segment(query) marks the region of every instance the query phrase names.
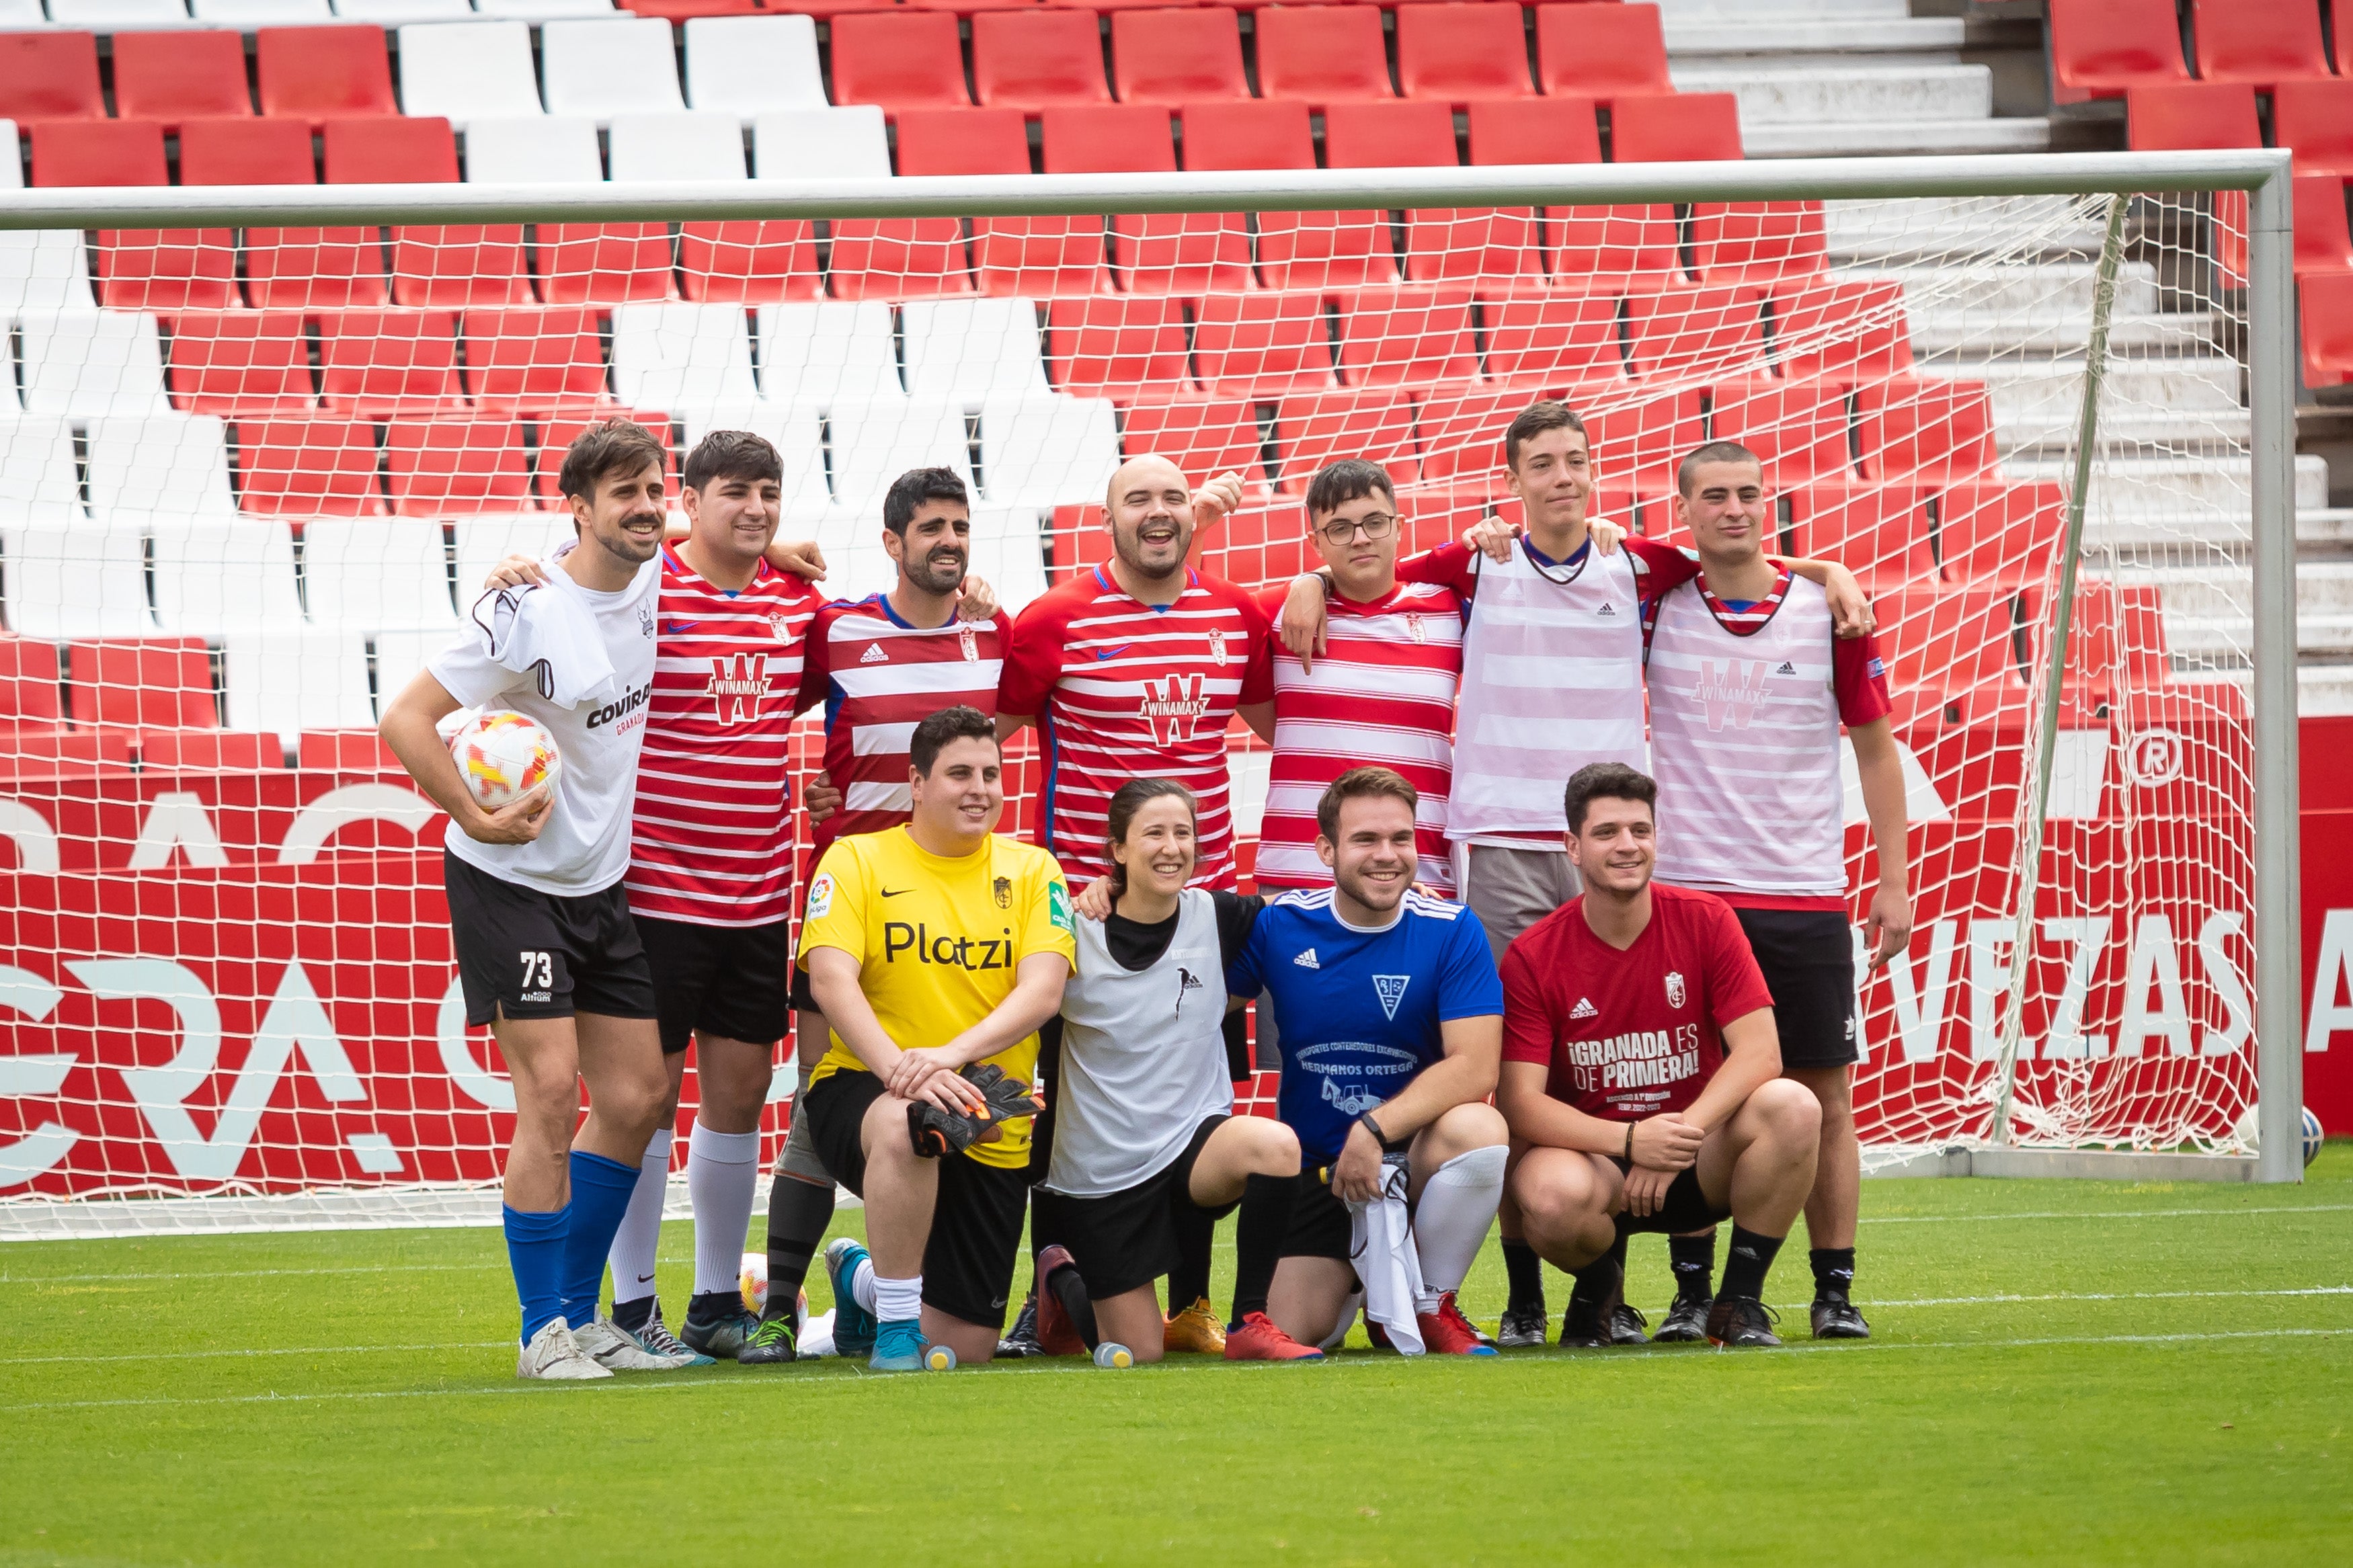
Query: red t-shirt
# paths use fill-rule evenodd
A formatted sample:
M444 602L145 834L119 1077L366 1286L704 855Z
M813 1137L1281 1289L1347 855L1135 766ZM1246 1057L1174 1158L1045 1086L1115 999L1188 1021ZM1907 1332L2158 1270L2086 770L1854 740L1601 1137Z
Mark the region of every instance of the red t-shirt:
M1632 946L1621 952L1595 935L1586 921L1581 896L1532 926L1509 946L1501 968L1505 997L1503 1060L1549 1065L1548 1094L1591 1116L1626 1122L1689 1108L1722 1063L1721 1026L1773 1003L1738 920L1728 905L1712 894L1652 883L1652 918Z

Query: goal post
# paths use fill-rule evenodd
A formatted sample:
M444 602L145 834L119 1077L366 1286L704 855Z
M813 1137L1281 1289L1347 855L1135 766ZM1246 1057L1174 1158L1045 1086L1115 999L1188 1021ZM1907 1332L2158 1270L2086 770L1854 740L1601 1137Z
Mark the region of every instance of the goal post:
M0 209L0 274L16 384L0 395L0 1237L107 1228L101 1199L156 1199L126 1228L485 1222L513 1101L485 1031L466 1029L440 903L439 821L369 732L385 701L458 626L488 565L568 531L554 473L572 432L613 413L645 418L681 457L709 428L755 428L785 454L785 535L818 539L846 595L888 587L881 489L906 467L948 466L974 494L973 566L1014 606L1109 557L1099 505L1111 465L1150 450L1248 479L1246 507L1202 541L1203 567L1265 590L1313 562L1302 496L1320 463L1361 454L1391 468L1410 549L1517 509L1502 479L1501 429L1535 396L1565 396L1586 416L1598 466L1594 513L1672 541L1673 461L1704 438L1740 438L1764 456L1783 550L1844 561L1879 606L1915 834L1912 951L1859 981L1857 1110L1870 1170L2297 1181L2302 1173L2291 187L2284 153L2184 153L773 181L23 190ZM1246 868L1269 793L1264 747L1236 731L1237 830ZM1849 761L1848 854L1859 928L1873 870ZM1035 822L1038 759L1016 745L1008 830ZM713 672L714 702L765 701L775 682L754 668ZM774 1158L790 1073L779 1072L762 1155ZM816 766L815 714L796 757Z

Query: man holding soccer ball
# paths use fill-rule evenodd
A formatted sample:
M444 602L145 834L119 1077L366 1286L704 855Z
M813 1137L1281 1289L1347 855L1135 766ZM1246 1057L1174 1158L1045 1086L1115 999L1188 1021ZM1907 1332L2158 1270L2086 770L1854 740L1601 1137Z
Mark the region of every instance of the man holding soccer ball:
M606 1259L668 1091L649 967L620 884L628 868L638 757L653 680L667 449L644 427L617 418L586 431L567 450L558 480L575 517L578 545L546 565L543 584L485 594L464 637L431 662L385 709L380 733L424 793L449 816L445 868L452 934L470 1025L491 1025L514 1083L518 1119L505 1164L504 1227L522 1316L518 1377L574 1380L680 1364L650 1354L596 1312ZM491 810L478 802L436 726L463 707L510 709L538 723L560 756L553 782ZM592 1107L582 1121L578 1085L586 1080Z

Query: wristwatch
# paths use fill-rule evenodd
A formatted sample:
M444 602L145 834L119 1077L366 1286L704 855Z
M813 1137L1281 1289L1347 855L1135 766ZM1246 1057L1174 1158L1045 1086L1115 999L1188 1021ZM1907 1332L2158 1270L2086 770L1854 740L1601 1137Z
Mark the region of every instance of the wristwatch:
M1388 1141L1382 1130L1375 1118L1372 1110L1368 1110L1360 1114L1356 1120L1376 1140L1377 1145L1386 1150Z

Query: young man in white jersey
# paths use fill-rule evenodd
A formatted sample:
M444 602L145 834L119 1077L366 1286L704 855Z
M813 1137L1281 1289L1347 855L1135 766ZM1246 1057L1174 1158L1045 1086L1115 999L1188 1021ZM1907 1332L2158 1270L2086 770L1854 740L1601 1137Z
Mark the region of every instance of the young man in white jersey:
M1702 445L1680 464L1675 511L1699 554L1701 576L1662 595L1653 605L1647 674L1658 804L1660 878L1715 894L1734 909L1771 991L1784 1072L1810 1089L1822 1107L1820 1149L1806 1212L1816 1290L1810 1314L1814 1338L1867 1339L1870 1328L1851 1300L1860 1174L1850 1079L1860 1053L1840 770L1841 727L1852 743L1875 855L1877 883L1863 928L1873 969L1905 949L1911 930L1905 787L1883 669L1873 638L1837 639L1821 590L1767 559L1763 546L1774 516L1760 462L1748 448L1729 441ZM1681 1338L1706 1315L1705 1277L1678 1258L1678 1299L1661 1336Z
M644 427L617 419L587 430L567 450L559 477L579 534L576 547L548 563L543 586L486 593L459 644L435 658L386 708L380 733L424 793L449 816L445 868L453 940L470 1025L491 1025L513 1082L517 1122L505 1165L504 1229L522 1315L519 1377L585 1380L684 1363L649 1353L596 1312L606 1257L628 1205L667 1090L650 973L620 884L629 867L631 808L653 678L667 449ZM436 726L468 705L520 710L547 729L563 754L552 795L539 790L494 813L477 806ZM581 1082L589 1089L590 1112L580 1118Z

